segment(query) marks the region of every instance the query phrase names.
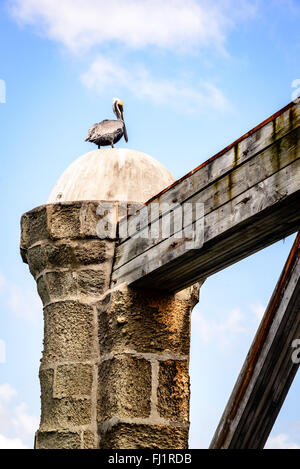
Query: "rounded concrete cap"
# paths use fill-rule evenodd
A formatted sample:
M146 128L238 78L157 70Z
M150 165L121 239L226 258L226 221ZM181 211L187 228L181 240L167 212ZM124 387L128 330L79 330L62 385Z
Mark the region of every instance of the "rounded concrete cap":
M94 200L124 201L145 202L175 181L174 177L163 165L147 154L138 151L115 148L110 148L92 151L80 157L69 166L58 180L49 197L48 203L54 203L67 201Z

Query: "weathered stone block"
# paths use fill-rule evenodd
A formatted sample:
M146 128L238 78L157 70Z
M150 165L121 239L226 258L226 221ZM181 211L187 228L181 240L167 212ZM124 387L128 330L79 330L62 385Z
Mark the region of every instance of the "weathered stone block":
M51 239L78 238L80 237L80 211L81 203L72 202L70 203L60 203L48 205L48 219L49 235Z
M98 435L97 435L90 431L84 431L83 434L83 449L97 449L98 445Z
M37 245L27 250L27 260L31 274L35 277L39 274L46 268L47 264L47 257L45 251L45 249L43 245Z
M69 271L56 271L54 272L49 272L45 274L45 278L51 300L60 299L66 299L74 297L77 295L77 281L76 277L73 272Z
M48 305L44 309L44 319L45 323L44 332L44 348L42 362L44 364L64 360L70 360L79 361L82 359L90 359L95 352L93 338L93 309L86 305L73 301L62 301Z
M88 399L76 399L67 397L69 398L54 398L44 403L43 419L41 421L40 429L45 430L54 428L59 429L64 429L76 426L91 424L91 401Z
M46 206L42 206L34 209L24 214L21 219L21 240L20 245L22 250L26 250L33 244L40 240L47 239L48 235L48 226L47 211Z
M110 276L101 270L88 269L86 270L80 270L77 272L78 290L79 294L86 296L97 296L103 294L104 291L109 288L109 284Z
M99 316L99 340L101 353L108 353L112 351L121 351L129 348L141 352L167 353L188 354L190 346L190 315L194 304L191 296L187 299L165 294L131 289L125 287L121 290L117 290L107 295L105 299L97 305ZM122 324L117 320L122 316Z
M74 253L77 263L86 265L93 264L97 264L102 263L109 260L111 264L112 263L114 252L114 243L110 241L97 239L93 239L89 240L84 240L80 242L74 242L73 247Z
M28 249L26 260L28 262L31 273L35 277L45 269L72 267L75 269L81 265L100 264L104 269L106 268L105 264L107 261L107 269L110 270L113 259L114 249L114 243L98 240L81 241L73 240L68 242L62 241L46 242Z
M103 435L100 441L100 448L103 449L186 449L188 446L188 429L185 427L178 427L158 425L143 425L128 423L120 423L115 425Z
M37 281L37 287L38 293L44 305L50 302L50 298L48 290L47 285L44 280L43 276L41 276Z
M91 365L78 363L78 364L65 365L57 366L55 380L54 393L54 397L64 397L68 396L71 397L90 396L92 387L93 377L93 368Z
M66 397L58 398L54 396L53 388L54 384L54 369L41 369L39 374L40 376L42 402L41 423L40 430L46 430L49 428L66 428L73 426L84 425L90 423L91 419L91 403L90 399L77 399L70 397Z
M49 404L52 401L53 397L54 370L55 369L40 369L39 374L41 390L41 421L45 421Z
M78 265L71 242L64 242L59 241L52 243L48 243L45 247L45 254L47 258L48 264L50 268L57 267L68 267L69 265L74 266Z
M97 213L97 209L100 204L101 206L101 201L88 201L83 203L80 210L81 232L84 237L97 237L97 225L100 219L99 215ZM114 207L114 212L116 209Z
M103 239L116 240L117 232L118 208L118 203L111 201L99 201L97 205L97 220L95 225L94 223L95 234L98 238Z
M38 431L36 434L36 449L81 449L81 437L78 432L64 431L66 432L60 431L51 431L47 432L43 431Z
M151 409L151 363L141 357L137 357L126 355L120 356L104 361L99 366L99 381L98 420L99 422L107 420L115 416L122 417L149 417Z
M167 361L160 362L159 369L159 382L157 392L157 408L160 415L162 417L169 420L176 421L180 420L188 423L189 419L189 374L188 363L185 361L177 361L169 360Z

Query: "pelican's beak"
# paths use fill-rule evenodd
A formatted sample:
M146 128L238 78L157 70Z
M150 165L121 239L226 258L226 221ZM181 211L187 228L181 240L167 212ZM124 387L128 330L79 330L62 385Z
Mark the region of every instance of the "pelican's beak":
M116 107L116 111L114 111L118 118L121 118L122 121L124 126L123 127L123 132L126 143L128 143L128 137L127 130L125 124L123 112L124 106L123 102L119 99L115 98L114 99L117 105Z
M124 137L127 144L128 142L128 137L127 130L125 124L123 112L123 104L121 101L121 106L119 108L121 116L122 122L123 120L124 128Z
M126 128L125 123L124 124L124 137L127 144L128 142L128 137ZM122 121L124 122L124 120Z

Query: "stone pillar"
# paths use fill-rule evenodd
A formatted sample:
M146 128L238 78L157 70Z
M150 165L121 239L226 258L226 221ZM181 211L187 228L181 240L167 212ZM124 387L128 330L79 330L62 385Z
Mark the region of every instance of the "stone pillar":
M193 307L198 300L198 288L193 287L175 295L170 295L154 291L136 291L125 286L118 289L108 292L97 306L99 314L99 341L101 354L99 368L98 417L101 448L150 448L179 449L188 447L189 413L189 360L190 338L190 315Z
M21 253L37 283L37 288L44 307L44 347L40 370L41 394L41 423L36 435L36 448L107 448L111 449L132 448L187 448L189 423L189 378L190 314L198 299L198 287L194 286L174 295L153 291L135 290L124 285L112 289L110 283L116 239L98 239L96 229L99 218L95 212L100 203L85 201L44 205L24 214L22 218Z

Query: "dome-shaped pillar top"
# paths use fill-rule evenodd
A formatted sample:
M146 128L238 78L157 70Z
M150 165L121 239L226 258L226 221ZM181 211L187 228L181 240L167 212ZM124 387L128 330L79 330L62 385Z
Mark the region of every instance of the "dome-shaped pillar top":
M91 200L132 201L144 203L162 190L174 182L174 178L168 169L152 157L144 153L136 151L117 148L111 148L91 151L76 160L69 166L58 180L51 193L48 199L48 203L53 203L67 201Z

